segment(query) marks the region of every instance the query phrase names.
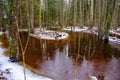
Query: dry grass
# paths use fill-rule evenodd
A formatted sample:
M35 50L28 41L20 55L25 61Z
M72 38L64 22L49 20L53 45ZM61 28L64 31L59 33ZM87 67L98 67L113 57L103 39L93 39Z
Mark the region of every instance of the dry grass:
M2 42L2 43L1 47L4 48L8 48L9 47L9 43L7 39L7 36L4 32L1 36L0 34L0 42Z
M10 54L10 53L8 49L7 48L4 52L5 56L9 56Z

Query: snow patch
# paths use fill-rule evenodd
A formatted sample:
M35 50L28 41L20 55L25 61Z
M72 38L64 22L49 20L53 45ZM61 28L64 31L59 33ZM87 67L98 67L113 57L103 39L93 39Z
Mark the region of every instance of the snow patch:
M0 35L4 34L2 33L4 32L0 32Z
M83 28L77 27L70 28L72 27L61 28L63 29L61 30L70 31L77 32L81 32L90 33L98 35L97 30L97 29L98 28L94 27L90 29L89 28L89 27L84 26Z
M20 32L23 31L27 32L29 30L27 29L21 29L17 30Z
M37 30L36 32L35 30L35 34L30 33L32 34L30 34L31 36L43 39L56 40L64 39L68 37L68 33L62 32L52 31L48 30L41 32Z
M94 76L90 76L88 80L96 80L98 79Z
M90 27L85 27L81 28L76 26L77 27L70 27L62 28L62 30L64 30L76 32L81 32L86 30Z
M109 37L109 41L115 43L120 44L120 39L116 37Z

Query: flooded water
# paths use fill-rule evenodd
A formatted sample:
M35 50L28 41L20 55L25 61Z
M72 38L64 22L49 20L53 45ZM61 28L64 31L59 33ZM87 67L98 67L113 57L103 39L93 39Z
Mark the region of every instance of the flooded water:
M88 77L91 76L95 76L99 79L97 80L120 80L120 52L117 48L113 48L111 45L107 44L105 44L102 40L98 40L98 38L94 35L85 33L69 32L68 32L70 37L66 39L62 40L54 41L56 40L50 40L38 39L31 37L30 38L29 44L27 50L25 54L25 59L26 63L40 72L41 72L50 76L56 80L88 80ZM21 36L23 47L25 47L25 44L27 40L27 33L22 33Z

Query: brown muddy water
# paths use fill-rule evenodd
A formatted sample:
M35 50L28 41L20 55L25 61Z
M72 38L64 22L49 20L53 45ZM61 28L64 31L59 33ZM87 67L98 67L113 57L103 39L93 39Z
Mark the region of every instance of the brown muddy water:
M84 33L71 32L67 32L69 33L69 38L62 40L50 40L38 39L31 37L25 54L25 61L26 63L40 72L50 76L56 80L88 80L88 76L95 76L99 79L97 80L120 80L120 52L117 48L113 48L112 46L108 44L104 44L104 42L100 40L96 37L96 35ZM22 43L24 48L27 40L27 34L26 32L22 32L21 35Z

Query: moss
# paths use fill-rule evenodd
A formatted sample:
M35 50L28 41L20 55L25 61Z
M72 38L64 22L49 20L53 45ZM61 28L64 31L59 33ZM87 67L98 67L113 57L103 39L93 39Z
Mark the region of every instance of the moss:
M16 54L17 52L18 51L14 48L12 48L10 52L13 54Z

